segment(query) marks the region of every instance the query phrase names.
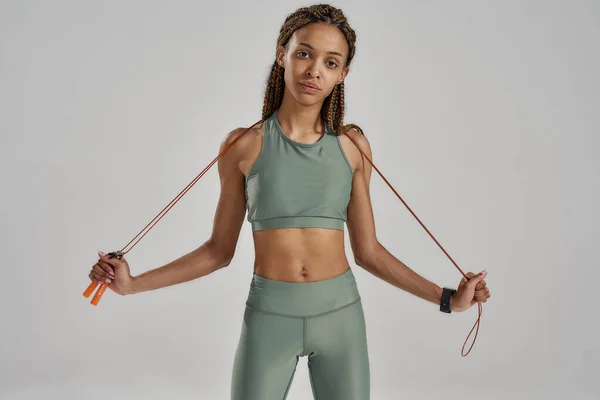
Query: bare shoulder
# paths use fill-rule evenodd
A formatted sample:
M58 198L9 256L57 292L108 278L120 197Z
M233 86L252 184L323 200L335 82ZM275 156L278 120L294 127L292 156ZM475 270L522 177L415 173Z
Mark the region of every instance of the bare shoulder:
M225 134L220 147L221 151L223 150L232 143L239 139L239 142L250 142L256 139L257 136L262 135L262 122L252 127L240 127L236 128Z
M369 141L365 135L354 128L347 130L347 134L342 134L339 136L343 149L354 171L362 164L362 156L361 149L372 161L372 155ZM360 147L360 150L356 147ZM352 139L351 141L348 136Z
M262 147L263 127L263 123L259 123L251 127L238 127L227 133L222 140L219 152L223 151L231 145L231 149L227 152L231 154L227 158L231 163L235 164L245 176L256 159L257 159Z

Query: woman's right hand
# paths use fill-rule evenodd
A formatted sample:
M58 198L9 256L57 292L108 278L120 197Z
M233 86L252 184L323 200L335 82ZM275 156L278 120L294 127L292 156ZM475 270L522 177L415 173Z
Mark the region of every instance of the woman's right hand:
M89 275L91 281L99 283L106 283L111 290L117 294L124 295L131 293L134 278L131 276L129 266L125 258L111 258L103 252L99 252L98 254L100 258L92 268Z

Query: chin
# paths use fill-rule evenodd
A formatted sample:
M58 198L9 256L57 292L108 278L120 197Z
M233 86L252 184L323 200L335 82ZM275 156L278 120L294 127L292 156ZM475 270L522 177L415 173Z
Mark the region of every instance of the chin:
M322 104L324 99L321 99L314 96L308 95L304 93L299 93L301 94L293 94L293 96L296 102L304 106L313 106L320 103Z

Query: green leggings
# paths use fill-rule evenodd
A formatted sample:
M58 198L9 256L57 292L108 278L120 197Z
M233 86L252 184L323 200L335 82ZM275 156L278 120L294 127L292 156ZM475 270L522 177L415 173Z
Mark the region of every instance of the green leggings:
M365 322L361 300L353 273L349 268L344 274L326 280L304 283L285 282L267 279L254 273L244 315L240 338L235 355L231 384L231 400L286 400L296 369L299 357L308 356L308 368L314 400L368 400L370 396L370 371Z

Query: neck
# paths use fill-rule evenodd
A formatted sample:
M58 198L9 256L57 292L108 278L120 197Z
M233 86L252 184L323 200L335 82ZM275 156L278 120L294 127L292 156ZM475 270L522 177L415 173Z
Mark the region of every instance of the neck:
M286 92L282 103L277 112L279 123L288 136L293 139L309 139L315 136L321 136L325 130L324 123L321 118L320 114L323 101L313 105L304 105L299 103L290 95Z

